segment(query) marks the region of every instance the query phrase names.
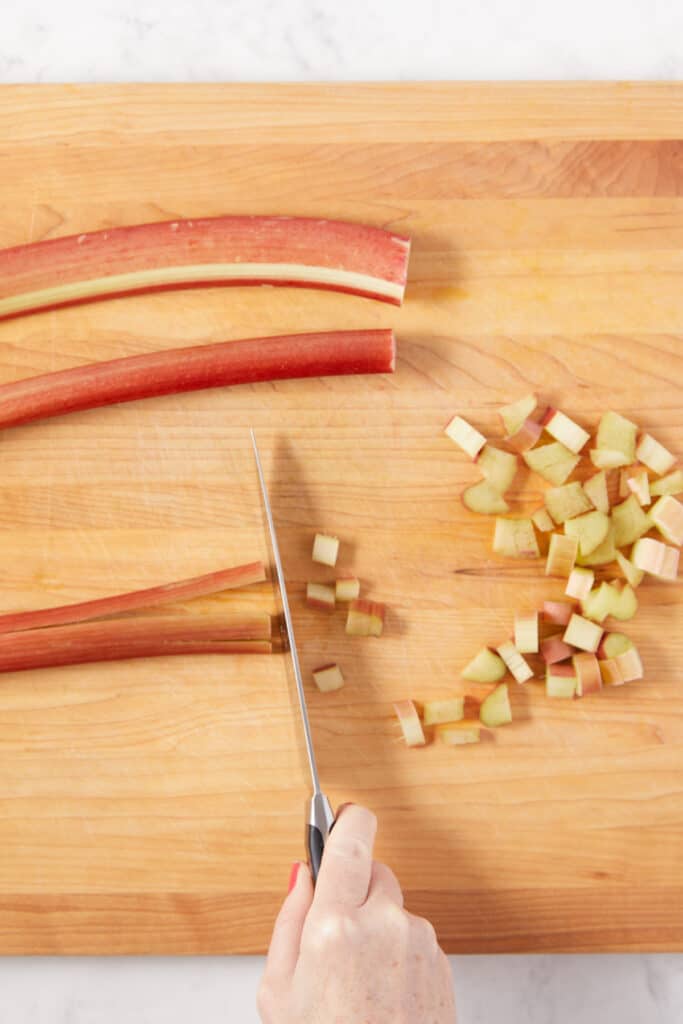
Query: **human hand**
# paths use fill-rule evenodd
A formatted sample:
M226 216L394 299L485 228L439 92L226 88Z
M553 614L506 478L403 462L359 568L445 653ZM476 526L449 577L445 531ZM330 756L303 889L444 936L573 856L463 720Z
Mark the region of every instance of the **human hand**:
M300 865L295 882L277 918L257 1002L263 1024L454 1024L455 1014L453 985L448 961L439 947L432 924L403 910L403 894L391 869L371 859L377 825L375 815L360 806L350 805L342 810L327 843L315 891L307 865Z

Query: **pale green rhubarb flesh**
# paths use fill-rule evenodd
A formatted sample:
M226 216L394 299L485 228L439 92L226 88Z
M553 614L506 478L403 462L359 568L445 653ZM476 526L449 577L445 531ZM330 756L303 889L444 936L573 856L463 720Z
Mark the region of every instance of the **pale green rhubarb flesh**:
M162 395L226 386L277 380L357 374L392 373L395 365L395 343L392 330L378 330L325 332L250 339L162 351L91 364L25 379L0 386L0 427L7 427L76 411Z
M410 246L409 239L375 227L325 219L269 216L227 216L212 218L178 220L121 227L31 243L0 251L0 319L63 306L138 293L200 286L251 285L279 285L328 289L364 296L400 305L404 295Z

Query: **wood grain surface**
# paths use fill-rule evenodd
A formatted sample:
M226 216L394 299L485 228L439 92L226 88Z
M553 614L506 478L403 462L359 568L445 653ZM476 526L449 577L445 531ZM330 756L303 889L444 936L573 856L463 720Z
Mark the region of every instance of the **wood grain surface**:
M534 388L591 428L607 406L623 411L683 457L683 88L680 84L294 86L6 87L0 91L0 246L143 220L237 212L320 215L366 221L412 235L413 255L406 304L399 310L354 297L286 289L207 289L117 300L0 323L0 381L163 347L301 330L395 326L400 345L393 378L288 382L172 397L88 412L3 432L0 454L0 610L32 608L143 587L268 555L247 428L258 429L291 589L304 670L338 659L349 683L338 693L308 692L322 778L332 800L366 802L381 820L377 854L398 871L410 910L431 916L447 951L683 950L683 600L681 587L643 584L640 613L629 628L648 666L645 681L576 702L546 701L538 685L512 688L515 723L476 748L407 750L396 737L392 700L444 696L458 688L458 671L479 645L507 637L514 612L561 593L561 583L543 580L541 564L508 562L491 555L491 522L464 511L458 494L478 474L441 432L448 415L460 410L485 432L497 434L496 406ZM307 782L284 658L206 656L16 673L0 678L0 953L252 953L264 951L293 860L301 856ZM303 607L304 581L329 575L309 560L317 528L342 537L340 566L358 571L367 594L389 603L386 636L380 641L346 638L341 613L326 617ZM272 586L200 602L194 613L226 607L273 609ZM522 474L515 510L539 501L539 479Z

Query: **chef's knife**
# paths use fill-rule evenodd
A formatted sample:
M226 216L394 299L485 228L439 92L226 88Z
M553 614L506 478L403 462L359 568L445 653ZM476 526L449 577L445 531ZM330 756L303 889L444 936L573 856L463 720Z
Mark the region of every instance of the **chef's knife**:
M308 808L306 828L306 844L311 872L314 883L317 878L326 842L335 820L331 806L320 785L303 683L283 570L270 502L253 428L250 432L274 560L280 593L288 643L297 690L304 736L313 792Z

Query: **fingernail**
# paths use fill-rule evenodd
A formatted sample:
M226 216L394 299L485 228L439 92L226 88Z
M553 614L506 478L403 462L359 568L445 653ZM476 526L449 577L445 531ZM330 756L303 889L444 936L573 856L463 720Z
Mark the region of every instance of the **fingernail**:
M339 817L344 810L349 807L355 806L355 802L347 802L343 803L338 807L336 817Z
M289 879L288 888L288 894L292 892L296 884L299 871L301 867L301 862L295 862L292 866Z

